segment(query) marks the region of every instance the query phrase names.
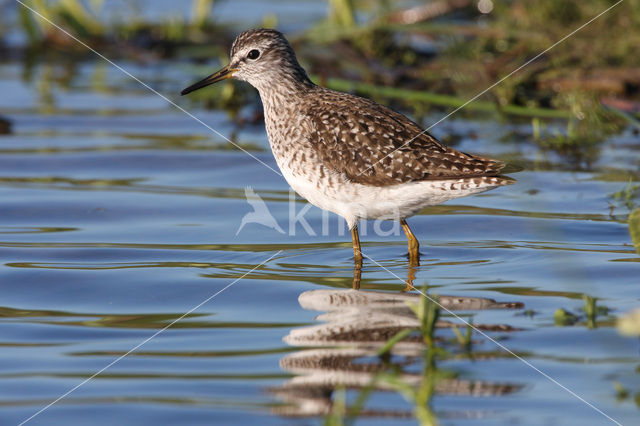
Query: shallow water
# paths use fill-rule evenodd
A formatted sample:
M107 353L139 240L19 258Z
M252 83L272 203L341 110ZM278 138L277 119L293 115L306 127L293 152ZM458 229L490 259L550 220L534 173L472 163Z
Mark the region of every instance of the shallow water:
M0 277L3 299L0 309L0 424L17 424L135 347L134 351L31 420L28 424L319 424L335 386L365 384L371 375L353 376L359 365L378 365L371 353L373 326L390 327L408 315L365 308L310 302L319 290L333 290L335 300L352 295L353 265L350 241L341 221L312 207L304 216L312 233L300 223L289 226L290 209L300 212L307 204L299 198L293 202L284 179L113 69L100 64L83 64L67 89L53 79L62 69L42 65L35 67L32 79L24 82L20 64L0 65L0 113L13 122L13 134L0 136ZM414 284L446 297L484 298L513 303L509 308L482 309L475 305L455 313L472 314L474 324L487 325L487 334L514 353L507 353L483 335L474 334L473 357L461 356L439 361L437 367L453 378L436 388L432 410L444 424L605 424L611 422L568 391L568 389L621 423L637 422L638 410L632 399L616 400L615 382L638 392L638 340L618 336L613 318L638 305L639 257L630 242L624 206L610 212L610 194L624 187L625 181L611 181L598 172L568 172L557 157L555 166L543 171L530 168L517 174L518 184L428 209L409 221L421 242L421 266L409 270L404 235L376 236L371 222L361 237L366 255L360 293L379 289L400 296L408 273L415 273ZM544 157L533 145L518 140L499 141L501 136L529 124L451 119L434 129L435 135L459 134L459 150L521 158L534 165ZM360 420L364 424L411 424L411 405L398 394L381 388L374 391ZM172 98L196 76L166 64L152 69L125 63L126 68ZM638 138L629 132L606 141L599 164L624 170L637 168ZM579 314L584 293L611 309L591 330L584 319L572 326L555 326L553 316L559 307ZM260 196L284 232L250 223L237 233L242 217L253 210L244 196L248 185ZM276 169L262 126L247 126L237 133L237 141L263 162ZM184 97L178 102L225 136L236 130L223 111L204 111ZM409 345L396 354L411 382L420 371L419 347ZM330 329L357 329L346 339L329 332L323 339L292 340L292 336ZM93 79L98 72L104 79L97 88ZM446 311L442 320L458 321ZM436 334L452 337L446 327ZM349 401L358 393L349 389ZM559 382L552 382L533 367Z

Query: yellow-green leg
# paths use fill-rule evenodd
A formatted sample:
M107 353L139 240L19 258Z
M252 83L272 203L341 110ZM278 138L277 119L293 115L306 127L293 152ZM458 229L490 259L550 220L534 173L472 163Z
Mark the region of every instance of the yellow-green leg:
M363 259L361 249L357 225L355 225L351 230L351 234L353 246L354 254L354 276L352 285L353 289L359 290L360 286L362 263Z
M362 261L358 262L357 259L354 265L354 273L353 278L352 287L355 291L360 289L361 276L362 272Z
M419 264L419 243L416 237L415 237L405 219L401 219L400 223L406 235L408 240L408 244L409 256L410 264L415 265Z
M403 291L407 292L409 291L416 290L415 286L414 286L413 282L416 278L416 270L418 265L414 265L410 263L407 274L407 279L405 283L405 287Z
M351 230L351 235L353 246L354 254L354 258L356 262L362 262L362 255L359 237L357 226L357 223Z

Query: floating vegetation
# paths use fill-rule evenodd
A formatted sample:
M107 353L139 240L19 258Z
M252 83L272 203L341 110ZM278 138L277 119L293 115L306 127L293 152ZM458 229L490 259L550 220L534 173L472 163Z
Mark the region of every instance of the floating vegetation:
M600 325L597 321L598 317L606 317L610 315L610 310L607 306L601 305L597 305L597 299L588 295L583 295L584 306L579 310L582 312L577 312L575 313L562 308L557 309L553 316L554 322L557 326L570 326L583 323L590 329L596 328ZM606 322L608 326L611 322L609 319Z
M630 178L629 181L625 187L615 193L611 194L611 198L613 199L615 203L624 205L629 211L633 211L637 204L640 193L640 185L633 182Z
M604 0L554 2L549 0L533 4L523 1L501 2L441 1L399 10L386 2L367 2L348 0L328 0L328 16L294 39L303 61L320 82L338 90L347 90L392 101L420 116L431 108L464 108L468 111L487 112L534 118L534 140L541 148L569 157L576 167L590 167L597 157L601 140L628 124L639 123L636 112L617 107L621 100L639 97L640 77L634 59L640 55L640 33L631 30L640 19L639 0L626 1L541 57L472 102L467 102L612 4ZM225 62L229 45L236 31L216 24L212 0L192 0L190 16L172 15L157 23L143 22L133 2L126 21L102 18L104 5L100 2L34 0L28 4L39 13L86 42L116 55L148 57L149 53L163 57L178 55L199 60L216 56ZM23 6L19 8L20 24L33 50L52 45L80 53L84 48ZM235 85L227 85L207 101L209 107L229 109L233 118L248 98ZM546 125L542 120L567 119L564 126ZM456 23L435 21L453 13ZM277 24L272 14L263 19L270 26ZM332 51L331 66L327 66L327 51ZM607 109L600 101L606 97Z
M629 211L628 222L629 233L633 244L638 254L640 254L640 208L638 206L640 195L640 184L634 183L633 177L630 177L628 182L621 190L609 195L612 201L609 201L610 215L613 216L614 209L621 205Z
M562 308L560 308L555 311L553 318L556 325L560 326L564 326L573 325L578 322L579 318L578 316Z

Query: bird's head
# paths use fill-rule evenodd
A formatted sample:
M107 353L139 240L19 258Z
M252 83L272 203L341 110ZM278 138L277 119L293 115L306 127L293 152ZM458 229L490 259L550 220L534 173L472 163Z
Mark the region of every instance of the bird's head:
M230 55L230 63L218 71L184 89L180 94L184 95L201 88L232 77L249 83L260 90L264 88L291 80L295 82L310 82L305 72L300 66L291 46L282 33L271 29L252 29L238 35L232 45Z

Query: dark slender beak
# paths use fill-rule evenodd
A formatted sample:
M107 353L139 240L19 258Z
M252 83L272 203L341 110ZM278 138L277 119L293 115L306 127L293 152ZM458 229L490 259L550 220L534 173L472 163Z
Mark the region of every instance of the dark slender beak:
M185 95L201 88L232 77L233 73L237 71L237 69L231 68L229 66L225 66L225 67L213 74L195 83L181 91L181 95Z

